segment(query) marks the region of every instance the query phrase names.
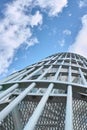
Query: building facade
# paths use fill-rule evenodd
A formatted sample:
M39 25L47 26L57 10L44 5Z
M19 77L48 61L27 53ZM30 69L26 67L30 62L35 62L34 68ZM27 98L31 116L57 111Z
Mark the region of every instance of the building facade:
M12 74L0 82L0 130L87 130L87 59L77 54L71 53L59 53L50 56L39 62L35 64L29 66L19 71Z

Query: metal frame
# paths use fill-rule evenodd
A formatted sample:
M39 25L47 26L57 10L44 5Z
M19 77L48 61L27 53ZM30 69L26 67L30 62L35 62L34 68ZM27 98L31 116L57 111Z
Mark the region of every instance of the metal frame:
M60 53L48 57L41 61L13 74L9 76L5 79L0 82L0 128L6 130L38 130L47 129L47 130L51 129L56 130L78 130L82 129L86 130L86 124L85 120L87 120L86 116L87 112L86 113L87 101L87 60L83 57L79 55L72 53ZM62 79L64 75L65 79ZM81 80L83 82L80 82L80 78ZM79 112L80 116L78 117ZM74 65L73 61L75 61ZM60 75L61 72L61 77Z

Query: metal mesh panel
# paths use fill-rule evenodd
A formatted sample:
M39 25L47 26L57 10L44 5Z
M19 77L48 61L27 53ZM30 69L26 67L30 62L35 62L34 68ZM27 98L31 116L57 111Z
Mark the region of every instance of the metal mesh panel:
M57 97L56 98L50 97L50 98L46 104L45 108L42 115L41 116L36 126L35 130L46 130L44 129L49 130L64 130L65 122L64 124L65 118L65 101L66 103L65 99Z
M73 124L74 130L87 130L87 101L80 99L74 98L73 101Z
M24 127L25 125L29 119L36 107L38 103L39 102L30 101L26 100L28 101L25 100L21 102L18 107L19 107L19 110L21 114L21 118L22 124Z
M37 105L39 101L40 100L33 97L31 102L31 97L28 101L28 97L26 97L23 101L18 104L18 111L20 115L20 120L22 124L23 128L24 127L31 116ZM14 119L12 118L14 118L11 112L0 124L0 130L15 130L15 125L17 124L14 124Z
M12 113L10 113L0 124L0 130L14 130L15 128L13 120Z

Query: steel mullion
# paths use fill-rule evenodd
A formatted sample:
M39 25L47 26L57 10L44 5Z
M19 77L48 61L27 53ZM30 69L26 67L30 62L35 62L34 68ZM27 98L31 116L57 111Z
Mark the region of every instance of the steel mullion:
M36 68L34 67L25 72L21 74L20 74L11 80L11 81L18 80L20 79L18 78L20 78L27 74Z
M25 72L25 70L22 70L24 71L14 73L3 80L0 82L7 82L12 79L19 75L20 75L20 74Z
M22 79L24 80L21 81L26 80L30 78L36 73L40 71L43 67L42 65L41 67L37 69L29 75Z
M50 67L45 70L45 72L40 75L37 79L37 80L41 80L47 73L52 67L52 64Z
M62 62L62 66L61 64L60 67L59 67L57 72L56 73L54 77L54 81L58 79L57 78L59 74L61 69L64 62L64 59Z
M82 79L85 85L87 84L86 80L83 74L81 69L79 67L79 72Z

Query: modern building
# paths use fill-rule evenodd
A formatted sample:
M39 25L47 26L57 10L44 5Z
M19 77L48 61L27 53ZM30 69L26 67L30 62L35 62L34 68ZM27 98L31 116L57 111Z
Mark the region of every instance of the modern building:
M59 53L50 56L39 62L35 64L29 66L19 71L12 74L0 82L0 130L87 130L87 59L77 54L71 53Z

